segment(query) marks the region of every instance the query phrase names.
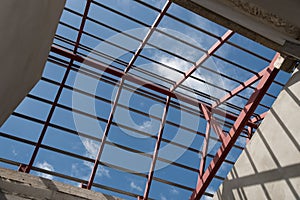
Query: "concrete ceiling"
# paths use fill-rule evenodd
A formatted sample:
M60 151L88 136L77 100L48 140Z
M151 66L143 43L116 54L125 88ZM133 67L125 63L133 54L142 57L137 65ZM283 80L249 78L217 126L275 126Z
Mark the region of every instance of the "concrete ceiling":
M278 0L273 1L269 0L262 1L256 0L187 0L172 0L176 3L198 14L239 33L260 43L277 51L298 59L300 59L300 23L299 19L300 1L294 0L287 0L283 2Z

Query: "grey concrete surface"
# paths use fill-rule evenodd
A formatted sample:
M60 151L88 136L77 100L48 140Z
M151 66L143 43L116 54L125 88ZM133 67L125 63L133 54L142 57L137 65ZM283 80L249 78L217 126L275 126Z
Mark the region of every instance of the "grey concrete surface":
M0 168L0 200L27 200L31 199L38 200L85 200L121 200L121 199L107 195L102 194L97 192L84 189L61 183L51 180L40 177L35 176L21 172L14 171L9 169Z
M1 63L0 72L0 78L1 82L0 87L0 127L7 118L28 93L40 78L51 46L58 22L62 12L66 0L0 0L0 59Z
M300 1L292 0L281 1L277 0L273 1L269 0L265 1L255 0L188 0L190 1L182 0L173 0L173 1L186 8L191 10L196 13L246 36L254 40L278 51L296 57L300 60L300 24L299 19Z
M213 200L224 200L241 199L246 200L270 199L274 200L293 199L300 199L300 119L300 72L297 68L293 75L279 95L272 107L244 151L239 158L232 169L227 178L214 196Z

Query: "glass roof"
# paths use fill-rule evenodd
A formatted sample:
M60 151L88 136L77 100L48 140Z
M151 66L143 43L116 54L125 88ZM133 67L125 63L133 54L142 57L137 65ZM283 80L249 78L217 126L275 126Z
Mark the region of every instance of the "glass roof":
M234 32L224 39L229 30L173 3L166 8L167 2L151 0L143 1L121 0L67 0L64 10L61 17L47 62L41 79L0 129L0 144L2 148L0 155L0 166L16 169L22 164L32 165L30 173L77 186L89 187L94 190L126 199L135 199L139 196L143 196L149 183L149 170L154 167L153 177L148 191L149 199L189 199L196 186L204 143L207 123L200 104L212 106L221 98L267 67L272 60L276 52L261 45ZM216 108L224 115L212 114L226 135L229 131L255 89L257 81ZM238 139L206 190L201 199L210 199L223 181L245 146L249 133L247 124ZM267 112L291 74L280 71L253 114L251 118L257 117ZM211 129L208 145L205 169L212 160L222 143L217 134ZM250 132L254 133L261 120L257 120ZM157 150L157 142L161 136Z

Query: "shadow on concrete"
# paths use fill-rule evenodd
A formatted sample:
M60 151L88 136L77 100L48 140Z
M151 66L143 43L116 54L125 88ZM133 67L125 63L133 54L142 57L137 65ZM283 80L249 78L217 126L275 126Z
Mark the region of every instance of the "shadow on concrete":
M273 108L271 108L269 112L273 114L273 115L276 119L277 121L281 126L284 130L287 135L290 139L291 141L297 149L299 152L300 150L300 146L299 144L293 135L289 130L288 128L283 122L280 118L278 114L277 114Z
M278 166L278 168L271 170L262 172L258 172L254 163L246 149L245 148L245 152L250 161L251 165L255 172L254 174L247 176L239 177L239 176L235 167L234 166L231 172L230 172L233 179L227 180L223 186L222 191L218 191L216 194L218 199L227 200L237 199L233 193L235 189L240 200L247 200L248 198L244 190L244 187L254 186L256 185L260 185L265 195L266 199L270 200L272 199L268 191L265 186L266 183L277 181L284 180L288 186L295 199L300 199L300 198L296 190L291 183L289 179L292 178L299 177L300 170L300 164L291 165L286 167L282 167Z
M0 189L0 200L8 200L6 197L4 193L5 192Z
M54 191L58 191L59 190L53 182L52 180L41 177L38 177L41 182L43 182L44 185L50 190Z
M279 196L282 195L280 190L292 199L300 200L299 196L300 192L298 187L299 181L295 179L300 176L300 162L296 162L300 156L300 150L299 139L300 129L297 129L300 125L299 119L289 118L289 113L295 112L299 112L300 105L299 94L294 92L297 84L297 90L300 86L300 71L297 71L292 77L283 90L284 95L281 96L280 103L270 109L269 115L273 115L267 121L262 123L268 123L268 128L257 129L253 143L259 140L259 145L255 146L255 145L251 146L251 150L257 151L264 150L262 152L270 160L265 163L263 163L264 156L261 157L259 163L254 158L252 154L246 148L242 154L242 155L247 162L243 162L237 167L249 167L249 175L240 176L236 167L236 164L231 170L229 178L226 179L222 187L217 192L214 199L225 200L230 200L239 199L243 200L254 199L253 191L260 191L263 199L271 200L275 196L273 186L277 189L278 186L284 186L277 191ZM284 156L279 156L278 152L282 152L277 148L282 148L283 152L289 153L294 152L295 162L290 162L294 164L285 165L279 163L284 163ZM276 142L281 146L275 146L270 139L277 137ZM285 112L284 108L279 106L286 106L286 110L285 116L278 114L284 112ZM290 102L294 101L293 105L288 105L284 103L288 100ZM275 182L280 182L280 185L275 186L271 184ZM293 124L296 128L291 129L290 124ZM291 120L289 124L285 124L286 120ZM281 129L275 131L275 127L281 127ZM263 171L258 169L262 168L262 170L266 168L270 170ZM281 134L277 136L271 134L276 134L276 132ZM283 138L282 143L280 140L284 136L288 136Z

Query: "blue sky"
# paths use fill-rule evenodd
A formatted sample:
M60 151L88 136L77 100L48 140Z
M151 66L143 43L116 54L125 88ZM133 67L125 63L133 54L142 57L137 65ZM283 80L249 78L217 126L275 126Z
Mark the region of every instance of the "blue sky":
M64 88L42 144L94 159L100 142L83 137L83 134L100 138L106 124L103 120L96 121L95 116L106 120L111 110L111 101L114 97L117 86L110 84L111 79L118 81L119 78L81 64L74 62L77 66L102 74L103 80L99 80L80 74L81 79L86 80L85 84L78 84L78 72L71 71L66 84L69 88ZM164 104L126 89L122 93L114 120L119 126L112 125L108 138L111 144L106 144L101 161L113 165L117 165L146 174L152 158L120 149L114 143L152 154L155 143L154 137L157 133ZM146 47L136 61L136 68L129 72L142 77L168 87L172 84L143 74L138 69L139 67L149 73L154 73L172 81L177 81L183 76L174 70L186 71L202 55L201 51L171 39L156 31ZM87 22L84 31L97 36L93 37L86 34L82 35L81 44L100 51L111 56L116 55L116 48L110 45L114 42L125 48L138 48L139 41L95 23L91 19L95 19L133 36L137 39L142 39L147 31L133 31L137 30L145 30L144 26L117 15L93 3L89 13L90 18ZM206 121L188 112L183 109L179 110L171 106L168 114L163 139L198 150L202 148L203 137L192 132L194 131L205 132ZM93 163L57 153L41 148L35 161L34 166L86 180L88 180ZM145 186L146 178L101 165L98 169L95 182L100 184L141 195ZM159 25L159 30L166 31L177 37L206 50L214 43L216 39L166 16ZM58 86L47 81L61 82L65 68L48 61L45 66L43 76L45 80L40 80L30 93L34 96L53 101L58 90ZM44 124L31 121L12 115L0 129L4 133L36 142ZM168 165L160 160L156 163L159 170L155 170L155 177L183 185L190 188L194 188L196 184L197 173L172 165ZM147 24L151 25L159 13L134 2L117 0L112 1L106 0L101 3ZM163 141L161 145L160 157L197 169L199 167L200 155L194 151L170 144ZM257 72L267 66L268 62L261 60L225 43L215 54L226 58ZM23 163L28 163L33 150L33 146L2 137L0 141L1 149L0 157ZM167 12L171 15L178 16L189 23L196 25L218 36L225 34L226 29L173 4ZM186 199L190 196L191 191L154 180L149 194L151 198L163 200L168 199ZM43 121L47 118L51 105L26 96L15 112L23 114ZM240 81L244 81L250 78L250 74L215 57L209 59L203 64L206 68L215 70ZM204 68L199 68L192 76L231 90L240 84L215 74ZM229 41L240 45L244 45L249 49L268 59L272 59L275 52L260 45L236 33ZM226 93L207 84L201 83L190 77L184 84L198 91L207 93L214 97L220 98ZM65 10L60 21L79 28L81 18ZM77 32L60 24L56 34L76 41ZM83 14L85 0L67 0L66 7ZM32 173L47 178L68 183L78 186L79 183L33 171ZM217 175L226 176L232 165L224 163ZM137 199L128 196L93 187L92 189L128 199ZM241 150L234 147L227 160L235 161ZM212 193L216 190L221 182L215 178L207 190ZM228 102L242 106L247 102L239 97L234 97ZM122 50L119 59L128 62L131 58L132 54ZM179 88L175 91L201 99L197 92L187 92ZM214 154L220 145L212 140L209 154ZM276 79L284 82L289 78L288 74L281 72ZM147 0L152 5L160 9L163 5L162 1ZM64 127L71 131L79 131L79 136L65 131L57 129L54 125ZM175 57L163 51L164 49L190 60L190 62ZM155 64L142 57L148 57L170 67L168 68ZM281 88L275 85L270 88L269 92L277 95ZM136 90L142 89L149 90L126 81L126 84ZM267 105L271 104L274 99L266 96L262 102ZM94 55L91 56L103 62L112 63L107 59ZM249 89L242 92L242 96L248 97L253 90ZM126 106L148 114L144 115L126 109ZM17 167L1 163L0 166L16 169ZM57 40L55 42L69 48L73 47ZM266 109L260 106L256 113L263 113ZM59 57L69 63L69 59L50 53L50 55ZM82 90L91 95L85 95L75 90L71 88ZM156 93L159 98L165 99L164 95ZM237 112L236 110L226 107L227 111ZM79 110L93 116L79 114ZM182 127L176 127L171 123L179 123ZM200 108L192 107L197 114ZM241 139L238 144L244 145L245 141ZM68 111L64 106L74 108ZM159 47L163 50L154 49L153 46ZM87 53L79 48L79 53ZM97 127L91 125L92 121L96 123ZM74 120L74 115L81 122ZM119 63L118 67L125 69ZM207 164L212 159L208 157ZM98 100L95 96L103 97ZM179 101L183 106L187 104ZM133 132L132 127L138 130ZM99 38L107 41L102 42ZM92 86L88 84L97 84Z

